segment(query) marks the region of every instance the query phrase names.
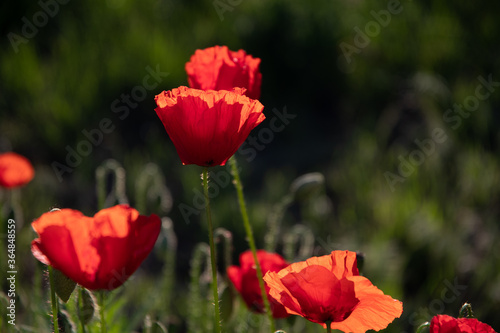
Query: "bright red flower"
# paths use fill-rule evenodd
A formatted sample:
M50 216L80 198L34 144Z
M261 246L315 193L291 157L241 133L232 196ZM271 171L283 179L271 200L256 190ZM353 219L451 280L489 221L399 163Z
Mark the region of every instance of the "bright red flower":
M283 305L288 313L302 316L310 321L322 324L326 329L326 323L331 321L331 328L354 333L366 332L368 330L379 330L384 328L402 313L402 303L386 295L372 284L367 278L360 276L357 268L356 253L347 251L334 251L329 255L311 258L303 262L295 263L278 272L269 272L265 275L264 279L270 288L270 295Z
M235 88L231 91L216 91L210 90L206 91L182 87L168 91L164 91L155 97L156 102L158 106L155 110L174 144L183 164L196 164L202 166L209 166L224 165L246 139L252 129L262 122L266 118L262 112L263 106L259 101L250 99L242 94L245 89Z
M149 217L140 215L136 210L126 205L119 205L99 211L93 218L84 216L81 212L75 210L67 209L45 213L31 224L40 237L32 241L32 253L38 260L59 270L69 278L86 288L92 290L103 289L112 290L122 285L135 271L152 250L160 231L161 223L159 217L153 214Z
M437 315L432 318L430 326L430 333L496 333L492 327L486 324L481 322L474 318L456 318L446 315Z
M18 154L11 152L0 154L0 186L7 188L12 188L25 185L33 179L34 175L34 170L29 160L22 156Z
M191 56L190 62L186 63L185 68L188 75L188 81L191 88L206 90L230 90L235 87L245 88L247 96L253 99L259 99L261 90L261 84L262 76L259 70L260 62L260 58L254 58L243 50L236 51L230 51L227 46L216 46L200 50L196 50L194 55Z
M230 266L227 270L228 277L242 297L249 308L253 311L260 313L264 313L264 307L256 270L255 263L252 252L248 250L242 253L239 258L240 266ZM258 250L256 255L261 266L262 272L264 274L269 271L276 272L290 265L279 255L274 253L270 253L263 250ZM266 286L266 289L274 318L283 318L289 316L284 307L269 295L269 287Z

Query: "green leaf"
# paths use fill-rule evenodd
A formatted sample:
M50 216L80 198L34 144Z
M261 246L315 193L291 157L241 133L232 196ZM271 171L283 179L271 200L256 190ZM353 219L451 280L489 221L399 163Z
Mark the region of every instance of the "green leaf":
M63 273L56 269L53 270L54 282L54 288L57 295L64 303L67 303L72 293L75 288L76 284L75 282L64 275Z

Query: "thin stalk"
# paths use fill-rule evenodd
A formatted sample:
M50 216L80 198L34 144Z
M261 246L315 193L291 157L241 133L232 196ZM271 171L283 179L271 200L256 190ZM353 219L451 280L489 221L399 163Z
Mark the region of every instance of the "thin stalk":
M214 241L213 224L212 224L210 204L208 192L208 169L206 166L203 171L203 178L204 194L206 206L206 211L208 227L209 235L210 257L211 262L212 278L212 287L214 302L214 308L215 330L216 333L220 333L222 330L220 316L220 308L218 290L217 275L216 252Z
M51 300L52 314L53 320L54 332L57 333L59 332L58 321L58 302L55 290L54 280L53 273L53 268L50 266L48 266L49 276L50 292L51 296Z
M270 305L267 296L263 279L262 269L258 260L256 247L252 229L250 224L245 201L243 192L243 188L238 169L237 162L234 156L230 159L231 169L234 180L234 184L237 191L238 199L241 213L247 238L254 260L256 267L257 275L264 305L269 320L271 331L275 333L275 325Z
M327 333L331 333L332 331L331 326L331 322L329 321L325 323L326 325L326 329Z
M100 319L101 333L107 333L105 316L104 310L104 306L105 298L104 290L100 290L98 293L98 300Z
M77 305L79 309L77 309L81 312L83 312L83 287L79 286L78 287L78 303ZM81 329L82 333L86 333L86 329L84 321L81 315L79 315L80 325L81 323Z

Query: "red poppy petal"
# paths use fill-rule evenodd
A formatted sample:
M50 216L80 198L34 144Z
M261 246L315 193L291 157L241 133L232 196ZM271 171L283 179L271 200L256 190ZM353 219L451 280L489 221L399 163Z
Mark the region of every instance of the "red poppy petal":
M260 89L262 76L259 69L260 63L260 58L254 58L243 50L231 51L225 46L216 46L201 50L196 50L195 53L186 64L185 68L188 75L188 81L191 88L206 90L230 90L234 87L241 87L247 90L244 94L253 99L258 99L260 96Z
M249 308L253 311L262 313L264 310L261 291L257 275L253 253L249 250L240 254L239 261L241 266L231 266L227 269L228 277L238 291ZM263 250L257 250L257 258L261 266L262 271L264 274L270 270L277 271L289 265L280 255L274 253L270 253ZM269 295L269 289L266 285L266 291L274 318L283 318L289 316L283 305Z
M332 323L331 328L355 333L360 332L365 332L370 329L375 330L380 330L386 328L395 318L399 318L403 310L402 302L398 301L387 295L385 295L367 279L361 276L355 276L347 278L354 283L356 296L359 300L359 304L354 309L350 316L341 322Z
M77 211L66 209L44 214L31 224L40 237L32 242L32 251L34 256L44 263L51 265L76 282L88 289L114 289L123 283L137 268L152 248L159 233L161 223L158 217L154 215L150 218L140 216L136 210L124 205L120 205L101 210L92 219Z
M323 266L332 272L339 280L343 277L354 276L359 275L359 272L357 268L356 253L349 251L334 251L329 255L317 257L312 257L304 261L291 264L283 270L279 272L279 277L281 278L292 272L299 272L309 266Z
M288 262L281 256L275 253L270 253L263 250L258 250L257 255L260 265L261 263L261 268L264 274L269 271L278 271L288 266Z
M31 242L31 250L34 257L41 262L46 265L51 265L50 261L45 255L39 247L41 243L39 238L36 239Z
M134 250L133 257L137 260L143 261L149 254L154 246L161 230L161 220L157 215L153 214L151 216L147 216L139 215L137 219L133 222L134 230L133 238L134 242Z
M169 136L174 144L183 164L195 164L199 163L199 156L207 153L207 149L203 145L207 138L201 130L208 125L203 123L202 116L213 104L214 96L202 97L202 91L180 87L168 92L164 92L157 96L157 105L164 105L155 109Z
M281 318L285 318L289 316L289 314L283 305L277 301L272 297L268 294L268 300L269 300L272 313L273 317L278 319Z
M327 268L320 266L309 266L297 273L293 272L282 278L283 284L295 298L300 305L302 315L314 322L323 323L327 321L341 321L350 315L354 308L359 302L354 293L354 283L344 279L338 280Z
M306 317L302 310L301 305L295 297L294 297L285 289L280 292L276 298L275 294L270 292L271 295L285 307L286 311L290 314Z
M430 333L456 333L460 332L458 328L458 321L454 318L450 316L446 315L437 315L439 316L434 316L431 321L430 328Z
M156 215L152 214L150 217L141 215L133 222L134 232L130 236L132 239L133 243L132 247L134 250L129 261L126 269L129 274L133 274L150 253L154 246L161 230L161 219Z
M112 283L115 288L122 284L128 278L127 273L120 268L126 267L131 259L131 252L133 249L131 237L128 237L131 230L131 221L135 220L138 216L138 212L124 205L120 205L101 210L94 217L91 233L92 240L91 245L95 248L99 255L100 260L96 278L99 288L97 289L110 289L108 283L117 279L122 283Z
M156 101L158 106L155 110L175 146L183 164L194 164L205 166L224 165L229 158L233 155L248 136L251 130L266 118L262 113L263 106L259 102L242 95L243 89L212 91L214 90L204 91L182 87L168 92L164 92L156 96Z
M459 318L458 320L459 324L459 328L462 332L466 332L468 328L472 329L472 332L479 333L496 333L494 329L490 326L474 318Z
M270 295L285 306L288 313L303 316L311 321L323 324L327 321L333 321L330 327L352 333L365 332L370 329L379 330L385 327L402 313L402 303L385 295L368 280L358 275L355 253L346 251L335 251L327 256L311 258L303 262L293 264L276 273L268 272L264 279L269 288Z
M185 67L188 77L190 87L205 90L220 90L216 85L219 70L224 61L223 56L229 52L227 46L216 46L202 50L196 50L195 53Z
M242 273L240 267L233 265L234 266L229 266L227 269L227 273L228 277L233 284L236 290L240 293L241 293L242 287Z
M101 255L101 259L98 271L98 277L99 289L115 289L124 283L135 271L150 252L154 245L159 234L161 226L161 221L155 214L150 217L142 216L134 209L126 205L118 205L116 206L102 210L95 215L94 220L95 228L99 231L99 235L95 234L93 244Z
M496 333L494 329L490 326L474 318L456 318L446 315L437 315L432 318L430 326L430 333L459 333L463 332L472 333Z
M241 294L248 307L254 311L261 313L264 311L262 296L256 270L255 268L254 268L245 272L242 277L242 286Z
M87 287L86 281L93 283L95 277L94 273L99 263L99 257L96 251L90 247L85 245L89 243L88 230L87 226L91 219L84 216L79 211L67 210L62 210L44 214L32 224L35 230L40 236L38 240L32 248L33 254L37 259L40 257L36 251L40 251L46 258L43 262L49 262L54 267L76 282L81 284ZM69 228L65 225L72 226Z
M301 315L301 310L300 305L296 299L291 295L289 294L288 289L284 286L280 276L288 274L291 265L278 272L268 271L264 276L264 280L266 284L269 289L269 295L280 303L285 306L286 310L289 314Z
M219 69L215 87L219 88L217 89L230 90L234 87L244 87L248 86L249 76L248 78L248 73L243 72L239 66L232 61L234 60L230 59L223 62Z

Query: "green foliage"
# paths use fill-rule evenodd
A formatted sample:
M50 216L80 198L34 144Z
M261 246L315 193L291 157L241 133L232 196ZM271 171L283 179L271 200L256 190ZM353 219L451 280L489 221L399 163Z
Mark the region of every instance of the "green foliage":
M212 323L206 277L198 243L208 240L204 211L185 219L178 207L182 203L192 206L197 190L202 191L199 167L181 165L174 148L154 112L154 95L187 83L184 65L196 49L223 43L233 49L242 48L262 59L263 84L261 100L268 118L261 126L268 126L274 108L286 108L297 117L250 161L237 153L250 217L259 248L273 249L295 260L306 254L321 255L341 248L365 253L363 274L386 293L404 302L404 314L387 328L387 332L412 332L438 312L454 315L464 302L471 302L477 319L499 328L500 294L500 254L496 246L500 234L498 200L500 193L499 127L500 90L498 86L468 114L449 121L455 104L465 105L480 84L479 77L500 81L498 2L436 1L400 1L401 9L362 46L356 44L357 28L364 32L370 22L378 23L374 15L388 9L388 1L302 1L296 0L244 1L219 16L212 1L144 0L68 1L27 43L19 44L17 53L6 35L22 33L24 16L32 22L33 15L42 9L36 1L5 2L1 8L0 79L0 151L12 150L24 154L35 164L36 178L18 192L1 191L2 213L1 229L4 234L6 217L14 217L18 223L17 237L18 293L17 321L21 332L50 332L47 280L29 250L35 234L28 223L53 208L74 208L92 216L100 206L127 201L145 214L155 213L169 221L152 255L126 285L110 294L106 306L108 332L129 332L147 329L153 332L207 331ZM222 186L212 205L214 224L233 233L233 260L247 248L233 186ZM249 312L237 294L231 295L220 256L220 274L225 288L224 307L232 310L225 322L228 332L261 332L264 317ZM91 140L84 133L100 128L102 119L109 119L113 128L92 146L91 152L59 179L52 163L68 164L68 148L78 152L80 142ZM157 66L165 74L154 88L128 106L122 95L130 95ZM323 332L319 325L296 318L278 321L276 327L289 332ZM314 171L324 176L324 185L314 183L296 196L295 178ZM65 323L79 324L73 293L67 304L61 304ZM103 163L115 171L102 174L96 194L96 172ZM1 293L0 330L6 329L4 297ZM357 47L348 62L341 43ZM435 128L444 130L444 142L433 141ZM402 159L410 164L411 173L401 174ZM98 331L98 319L89 320L89 332ZM456 283L467 287L451 294L449 286ZM419 166L411 162L419 153L424 157ZM431 139L433 149L419 144ZM388 180L386 172L401 178ZM213 172L227 171L226 167L216 167ZM123 171L127 177L111 178ZM315 235L311 248L309 235Z
M72 293L76 286L75 282L68 278L62 273L58 270L54 269L53 274L54 272L54 283L55 291L58 297L65 303L67 302Z

